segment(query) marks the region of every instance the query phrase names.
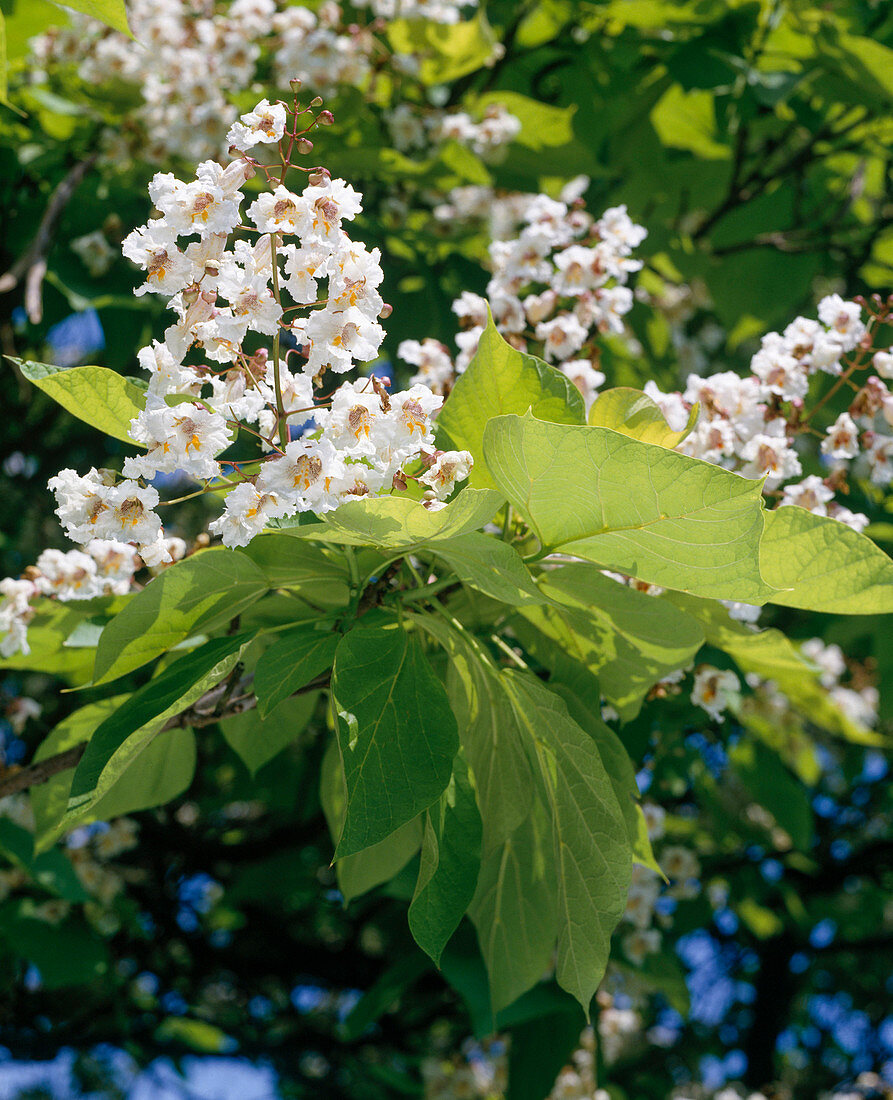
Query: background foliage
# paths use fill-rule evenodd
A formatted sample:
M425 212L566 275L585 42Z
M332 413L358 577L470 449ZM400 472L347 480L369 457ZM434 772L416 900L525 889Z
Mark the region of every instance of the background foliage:
M744 370L760 334L783 325L825 293L887 293L893 261L890 187L893 15L887 5L850 0L836 5L650 0L495 2L463 23L432 33L398 20L381 33L392 50L424 50L419 74L325 94L338 123L319 135L315 155L367 196L358 234L382 250L392 313L385 350L393 362L400 339L455 336L451 302L464 290L485 291L487 228L480 220L443 224L431 212L452 187L488 185L502 191L540 192L585 173L590 211L623 202L648 230L639 284L657 304L638 302L628 320L637 343L606 338L602 366L611 384L675 388L690 368ZM111 1044L141 1067L159 1056L236 1053L274 1067L282 1096L382 1097L423 1094L419 1066L433 1055L448 1062L466 1036L510 1035L509 1096L541 1100L576 1043L585 1020L574 1001L546 982L493 1019L474 933L463 923L436 967L414 944L405 918L415 879L394 857L376 890L334 875L327 819L340 815L338 790L320 799L324 719L312 696L276 702L298 734L257 757L252 714L168 735L168 806L139 813L140 844L117 858L128 889L115 900L115 928L106 935L74 918L60 931L0 908L5 994L0 1002L0 1042L17 1058L44 1059L73 1048L80 1089L114 1093ZM891 962L888 772L880 751L824 733L807 699L789 723L755 713L746 737L736 721L713 727L682 697L649 699L621 730L648 798L667 809L667 840L698 853L703 887L695 896L667 897L663 949L638 968L619 960L618 969L650 992L646 1033L624 1048L607 1075L614 1099L669 1096L675 1084L743 1078L752 1089L776 1083L807 1098L890 1061L893 1044L882 984ZM113 246L147 215L146 184L158 165L131 155L110 165L96 159L102 130L127 130L138 100L136 89L115 78L96 86L63 65L33 81L24 44L60 14L51 4L4 0L11 104L0 116L0 271L17 270L60 186L67 198L35 255L47 262L37 310L25 300L24 271L0 301L0 344L5 354L66 365L84 360L135 375L134 351L162 329L160 306L131 296L133 272L122 258L92 277L69 242L99 229ZM61 466L104 466L116 457L115 443L65 413L7 364L0 375L4 413L2 573L16 576L45 545L64 545L44 483ZM440 100L473 111L501 101L522 121L521 133L496 163L452 141L419 155L394 149L385 116L399 101L423 104L434 89ZM763 621L797 640L821 636L881 683L893 652L885 619L774 608ZM38 697L44 710L19 736L6 728L6 764L28 756L53 728L58 752L92 695L62 695L47 677L19 670L1 683L11 713L21 695ZM65 898L64 868L25 854L32 879ZM883 493L859 489L882 545L893 531ZM208 516L201 502L181 517L186 538L201 530ZM729 646L708 634L711 663L730 668ZM890 728L891 700L880 693L880 729ZM546 629L521 607L519 631ZM235 102L244 110L258 97L248 91Z

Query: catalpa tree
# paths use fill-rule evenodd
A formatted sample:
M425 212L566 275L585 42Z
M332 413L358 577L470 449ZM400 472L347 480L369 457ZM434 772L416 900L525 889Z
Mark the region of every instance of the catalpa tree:
M893 611L893 567L843 502L851 469L884 487L893 473L892 356L885 350L888 304L826 295L816 313L764 337L749 375L692 376L682 393L605 387L596 349L630 309L643 231L620 206L590 215L576 186L515 205L516 227L492 247L487 298L466 291L453 307L463 324L457 357L432 338L405 342L399 354L418 371L403 391L375 364L389 314L381 253L353 233L363 196L311 159L315 129L336 120L296 87L288 102L262 100L230 127L228 164L204 160L189 182L159 171L148 192L158 215L124 237L123 253L145 273L136 295L159 295L170 311L164 336L137 351L147 382L98 367L16 361L23 376L73 414L128 446L119 469L63 469L48 481L61 525L78 550L46 550L20 576L0 581L3 667L55 675L89 697L46 736L31 763L4 775L0 847L9 864L0 928L6 952L51 985L102 979L109 969L104 944L128 919L124 887L106 864L138 842L131 814L177 801L194 779L198 730L222 737L253 775L298 742L328 825L337 887L346 905L381 886L400 899L413 940L463 996L468 977L443 961L471 924L486 971L486 1033L544 987L576 1000L575 1034L592 1014L612 951L647 976L661 938L652 916L662 881L686 893L698 863L683 846L655 855L660 808L643 807L627 739L645 703L696 707L718 723L729 713L753 735L738 751L743 774L782 784L773 828L796 844L798 827L784 811L792 769L805 766L789 715L802 714L826 733L868 746L877 742L861 695L842 685L834 653L752 625L764 605L847 616ZM207 532L187 540L175 535L177 506L198 497L220 501ZM803 475L807 455L832 466L827 476ZM609 1032L600 1036L600 1081L612 1057ZM853 393L846 411L827 413L845 387ZM650 980L666 990L674 977L651 970Z

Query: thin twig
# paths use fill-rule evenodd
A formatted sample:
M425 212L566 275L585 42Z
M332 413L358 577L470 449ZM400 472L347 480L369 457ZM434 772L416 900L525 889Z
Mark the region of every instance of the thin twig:
M30 321L36 325L42 318L42 300L41 289L46 270L45 256L52 242L56 223L86 174L97 160L98 153L94 153L75 165L53 191L33 241L7 272L0 277L0 294L12 291L25 278L25 308Z
M245 713L256 707L258 698L252 693L227 698L225 707L220 705L222 685L215 685L187 709L167 720L161 727L156 735L178 728L199 728L216 723L222 719ZM47 782L56 775L77 766L86 749L88 742L83 742L65 751L7 774L6 778L0 779L0 799ZM328 686L330 677L328 671L292 694L298 696ZM246 686L251 681L247 677L243 682Z

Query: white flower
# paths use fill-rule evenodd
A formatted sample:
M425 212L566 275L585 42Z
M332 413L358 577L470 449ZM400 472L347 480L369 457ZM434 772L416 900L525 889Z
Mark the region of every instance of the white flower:
M97 582L97 566L94 559L81 551L75 550L64 552L54 549L47 549L40 554L36 563L36 568L41 575L35 579L38 590L45 595L54 595L62 601L88 599L100 594L101 590Z
M651 841L659 839L663 836L665 828L666 810L661 806L655 803L648 801L641 803L641 809L645 819L648 836Z
M741 447L740 454L745 463L741 470L743 477L755 478L766 477L765 485L769 490L784 481L802 474L802 467L795 451L790 447L786 436L785 423L782 419L776 418L766 424L763 432L756 434Z
M870 471L870 479L873 483L883 486L889 485L893 477L893 436L873 432L869 434L870 441L865 452Z
M250 318L246 315L236 316L228 309L215 310L213 317L197 323L193 326L193 335L196 342L201 345L208 357L217 362L235 362L239 355L242 343L248 330ZM168 343L168 332L164 335Z
M36 587L30 580L19 580L12 578L3 578L0 582L0 656L7 659L19 651L26 655L31 651L27 642L27 625L34 614L29 600L38 592Z
M680 444L678 449L689 456L713 463L720 463L723 458L728 458L734 454L736 441L734 429L731 422L721 417L712 418L700 418L693 432Z
M57 503L55 511L69 538L76 542L85 543L96 537L95 531L97 523L110 507L111 486L96 469L91 469L87 475L79 476L76 471L66 468L49 480L48 487L55 495Z
M641 965L649 954L654 954L660 949L661 939L661 933L655 929L637 929L623 937L621 942L623 950L629 960L636 965Z
M700 864L695 854L690 850L681 846L667 846L662 850L659 862L662 869L667 877L675 881L683 881L698 878L701 871ZM713 672L719 671L714 669Z
M448 349L438 341L427 338L421 342L414 340L404 340L398 345L397 354L400 359L407 363L418 367L418 371L410 380L410 385L423 384L436 393L443 393L446 386L453 380L454 368Z
M870 687L858 691L840 686L831 689L831 697L849 719L855 722L870 727L877 722L878 694L877 689Z
M111 267L116 257L116 251L111 247L105 234L100 230L97 230L74 239L70 243L70 247L83 263L92 277L97 278L105 274Z
M213 533L221 535L223 543L231 548L247 545L255 535L263 530L271 516L283 514L278 495L273 492L262 492L249 482L243 482L227 494L224 513L209 524L209 530Z
M654 381L649 379L643 387L643 392L657 404L672 431L681 431L685 429L689 418L689 410L685 402L689 400L686 392L685 400L679 393L664 393L659 389Z
M607 209L595 225L602 239L610 242L620 254L625 255L640 245L647 235L647 231L641 226L637 225L630 219L625 205Z
M822 453L834 459L852 459L859 453L858 436L858 429L849 413L845 412L840 414L835 422L827 430L826 437L821 444Z
M564 314L549 321L543 321L536 326L535 333L536 337L544 342L544 354L548 361L568 358L581 348L587 338L587 331L574 314Z
M134 230L123 240L122 249L124 256L146 271L146 281L134 290L135 295L140 296L148 292L173 295L188 285L192 278L193 265L176 245L176 232L164 222L156 220Z
M285 258L285 274L284 285L296 304L305 305L315 303L319 295L317 282L328 274L327 263L330 254L318 244L303 245L299 248L287 243L280 251Z
M133 576L140 566L140 558L133 546L123 542L112 540L95 539L85 545L84 550L96 562L98 582L103 594L127 594L130 590Z
M262 233L279 233L293 235L299 233L310 216L305 199L294 194L280 184L272 193L264 192L247 208L247 215Z
M590 360L582 359L573 359L558 364L558 368L568 376L583 397L585 406L588 411L598 394L598 390L606 380L605 374L595 368Z
M887 351L877 351L872 358L872 366L880 377L886 379L893 379L893 352Z
M140 349L137 354L140 366L150 374L148 393L153 396L161 398L168 394L188 394L192 396L199 396L203 382L202 378L191 366L183 366L171 352L167 345L153 341L152 345Z
M759 618L762 611L762 607L758 605L753 605L737 601L733 601L721 600L720 602L728 609L730 618L740 622L751 623L756 623Z
M805 397L810 382L802 361L787 352L784 340L776 333L771 333L763 338L761 350L751 359L751 370L763 383L763 397L773 394L787 400Z
M264 98L254 107L252 111L242 115L240 121L233 124L227 135L226 141L229 146L245 151L258 144L274 144L281 140L285 131L286 119L286 111L284 105L280 103L271 104Z
M469 451L448 451L440 454L419 481L433 489L438 499L444 499L451 493L458 481L462 481L469 476L474 460Z
M720 670L708 665L702 665L696 670L691 698L692 703L703 708L716 721L723 721L723 711L730 707L736 707L740 701L741 684L737 676L729 671ZM662 862L665 871L669 877L670 873Z
M302 194L302 211L306 214L299 230L303 239L312 238L328 242L337 242L342 220L351 220L362 210L361 197L351 186L341 179L327 179L322 183L308 186Z
M229 299L234 317L246 320L248 329L267 335L274 335L278 332L283 311L268 284L267 275L257 275L244 281L232 278L225 282L221 277L220 291Z
M846 666L843 653L839 646L832 644L826 645L820 638L811 638L800 645L801 652L808 660L818 667L822 684L829 688L836 685L846 670Z
M869 517L860 513L854 513L845 507L834 502L828 504L828 513L829 517L847 525L858 532L862 532L869 524Z
M347 483L348 476L344 460L328 438L317 440L296 440L287 445L283 456L265 462L257 480L257 491L266 494L275 494L286 513L310 510L323 513L338 506L337 492Z
M361 309L351 306L344 310L337 311L327 308L314 312L307 321L304 334L312 345L307 365L308 372L315 374L324 368L329 368L339 373L343 373L351 369L354 361L367 362L375 359L384 336L384 330L377 322L367 317Z
M239 224L241 195L237 192L226 193L220 185L206 180L197 180L187 183L168 177L156 176L150 191L156 206L164 215L164 222L178 234L187 236L196 233L202 238L217 234L228 234Z
M844 350L852 350L859 343L866 331L865 326L861 319L863 309L857 303L844 301L839 295L833 294L821 300L818 307L818 317L831 331Z
M187 403L172 407L159 403L152 403L131 422L131 436L135 442L147 447L147 455L126 459L123 467L125 475L151 477L158 472L172 472L180 470L200 478L214 478L220 470L214 456L232 443L232 432L221 415L197 405Z
M811 474L798 484L785 486L781 506L795 505L806 509L815 514L823 516L827 515L827 503L833 499L833 491L826 486L820 477Z

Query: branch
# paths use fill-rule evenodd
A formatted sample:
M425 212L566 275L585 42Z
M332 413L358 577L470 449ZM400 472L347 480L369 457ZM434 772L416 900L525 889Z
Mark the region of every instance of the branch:
M224 718L235 716L256 708L257 696L247 691L254 676L247 676L240 682L241 693L235 694L227 681L210 689L186 710L170 718L161 726L156 735L178 728L199 728L213 724ZM85 741L65 751L12 772L0 781L0 799L44 783L63 771L76 767L85 752L88 742ZM292 694L297 696L329 686L330 676L328 671Z
M56 223L86 174L97 160L98 154L94 153L76 164L56 187L51 196L33 241L7 272L0 277L0 294L12 291L24 277L25 281L25 307L29 320L36 325L42 320L42 300L41 289L46 270L45 256L51 244Z

